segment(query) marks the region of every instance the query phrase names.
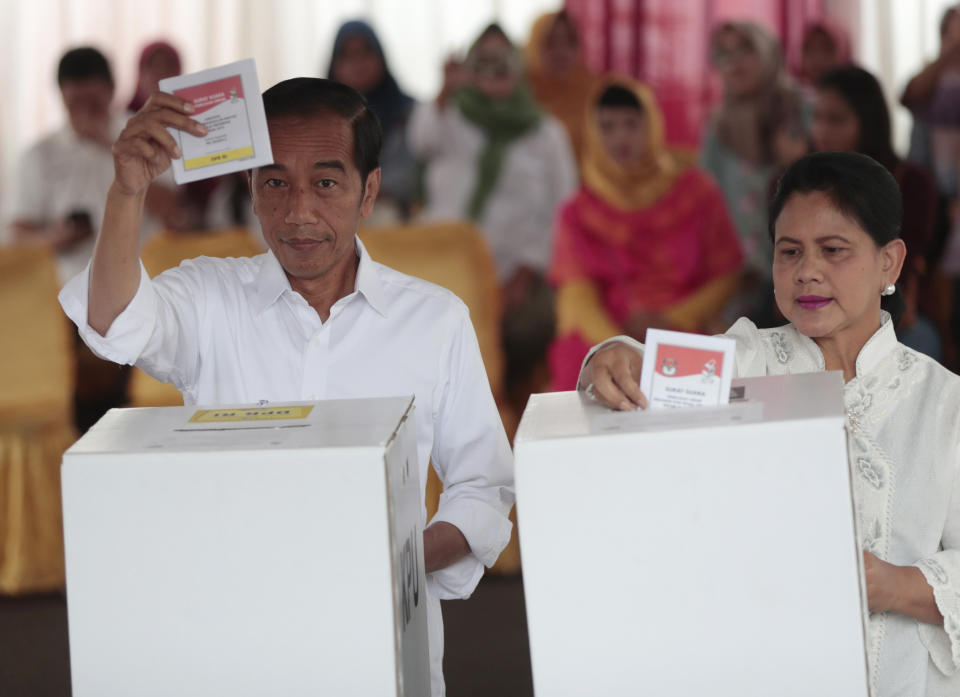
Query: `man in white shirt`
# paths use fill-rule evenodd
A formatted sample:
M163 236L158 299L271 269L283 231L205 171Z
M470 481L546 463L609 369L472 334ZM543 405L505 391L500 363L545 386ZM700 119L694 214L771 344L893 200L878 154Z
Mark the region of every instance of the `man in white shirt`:
M380 128L360 94L336 82L299 77L276 85L263 94L275 163L250 172L252 199L270 251L252 259L195 259L150 280L138 260L138 228L147 186L181 154L166 126L201 135L206 129L188 116L192 105L172 95L157 93L128 125L114 147L116 175L107 198L103 225L89 269L69 283L61 293L62 305L92 349L119 363L135 363L154 376L178 386L188 404L373 397L415 394L417 437L421 482L425 482L430 458L445 486L438 512L424 534L433 696L443 695L441 599L467 597L507 543L511 527L507 515L514 499L512 459L465 306L452 293L373 262L355 236L361 219L370 214L379 188Z
M66 52L60 60L57 77L63 103L68 116L68 123L32 146L23 156L17 175L16 192L13 202L11 238L16 243L42 242L51 244L56 252L60 277L64 283L82 270L91 258L94 242L94 232L101 224L105 199L113 178L113 162L111 147L125 125L126 116L110 110L114 94L113 76L106 58L95 48L81 47ZM167 223L174 222L176 192L169 186L153 184L147 204L150 210Z

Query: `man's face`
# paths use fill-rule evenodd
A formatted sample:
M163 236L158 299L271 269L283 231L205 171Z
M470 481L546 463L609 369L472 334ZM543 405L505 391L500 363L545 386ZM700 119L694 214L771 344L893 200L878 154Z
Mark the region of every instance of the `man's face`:
M113 85L101 78L87 78L78 80L68 80L60 85L61 94L71 127L80 137L98 140L102 140L109 130L110 108L114 92Z
M319 114L308 118L294 117L272 118L268 124L275 164L257 169L252 175L251 185L254 210L260 221L266 241L295 286L295 280L307 281L318 279L332 269L354 262L354 238L362 218L370 215L379 187L380 169L369 173L365 188L354 162L352 130L347 120L335 114Z

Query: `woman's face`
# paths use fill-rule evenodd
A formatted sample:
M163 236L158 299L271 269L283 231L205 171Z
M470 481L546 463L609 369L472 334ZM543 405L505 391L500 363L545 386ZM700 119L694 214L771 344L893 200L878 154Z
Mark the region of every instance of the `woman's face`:
M646 119L642 111L628 107L599 107L598 112L598 122L604 146L610 157L623 167L629 167L639 162L645 154L647 147L647 134Z
M814 144L817 151L856 151L859 147L861 132L861 126L859 118L847 100L835 90L823 89L816 92L812 129Z
M568 20L561 19L553 22L544 42L542 56L543 64L546 71L553 75L564 75L574 68L578 61L579 49L578 38L574 29Z
M760 56L747 38L735 30L727 30L722 32L718 38L716 56L718 65L724 84L724 90L727 94L737 97L747 96L759 90L763 82L764 70Z
M834 338L844 335L867 339L879 326L881 292L887 284L896 282L902 265L905 247L900 239L881 247L854 221L839 211L824 192L794 193L786 203L775 223L773 278L776 303L783 314L801 333L812 338Z
M514 93L519 83L511 62L513 54L513 48L507 40L496 34L492 34L483 39L476 48L476 56L472 66L472 75L473 83L480 92L492 100L498 100L505 99Z
M825 30L817 28L809 33L803 45L802 52L802 63L801 68L804 76L811 82L816 82L821 75L838 65L838 58L837 47L832 37Z
M362 94L367 94L378 86L383 79L386 69L383 61L363 36L351 36L345 39L335 60L335 66L333 72L334 79L355 89Z

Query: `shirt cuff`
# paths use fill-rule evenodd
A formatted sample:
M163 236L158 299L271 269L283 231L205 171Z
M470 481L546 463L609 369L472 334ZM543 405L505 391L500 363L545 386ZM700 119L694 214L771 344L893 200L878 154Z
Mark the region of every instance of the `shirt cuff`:
M82 339L95 354L104 359L120 364L133 365L144 350L151 336L155 321L157 300L149 276L140 262L140 281L135 296L112 323L105 336L100 334L88 324L90 265L68 282L58 296L60 303L68 317L75 323Z
M622 335L611 338L596 345L589 350L581 365L580 372L581 377L587 364L598 351L614 343L622 343L632 348L642 355L644 351L644 345L631 337ZM577 385L577 389L581 390L586 387L580 383L582 378L578 377Z
M469 597L482 576L484 566L491 567L509 542L513 525L506 514L487 503L476 499L452 499L445 501L442 493L439 508L431 523L446 522L456 527L463 534L471 549L472 554L439 571L434 572L432 576L442 590L441 599ZM506 504L507 512L512 505L513 497L508 487L501 487L501 500Z
M933 590L937 607L944 619L943 626L924 623L918 623L920 637L934 664L945 676L953 676L960 667L960 592L956 589L960 579L951 579L947 569L935 558L921 559L916 564ZM950 568L955 573L956 569Z

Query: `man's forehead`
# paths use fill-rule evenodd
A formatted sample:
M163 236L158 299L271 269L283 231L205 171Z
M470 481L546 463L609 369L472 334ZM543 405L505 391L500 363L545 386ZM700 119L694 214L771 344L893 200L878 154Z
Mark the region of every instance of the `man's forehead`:
M267 128L270 132L270 142L281 141L297 141L301 143L329 143L346 141L348 145L353 145L353 133L348 120L340 115L324 112L310 116L275 116L267 118Z
M347 170L354 167L352 154L353 146L353 135L349 122L345 118L335 114L323 113L313 116L286 116L269 118L268 123L271 145L276 163L283 166L312 167L319 162L340 162Z

